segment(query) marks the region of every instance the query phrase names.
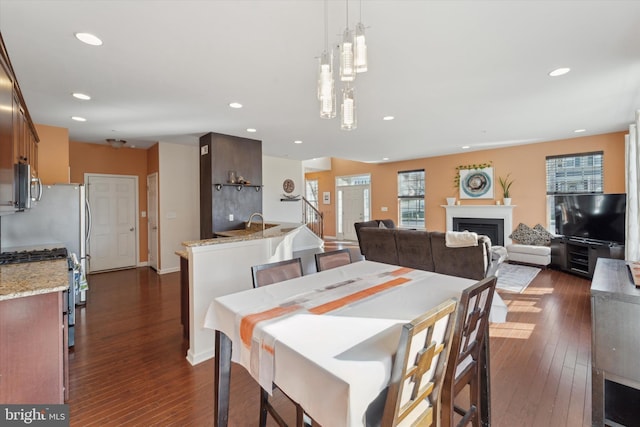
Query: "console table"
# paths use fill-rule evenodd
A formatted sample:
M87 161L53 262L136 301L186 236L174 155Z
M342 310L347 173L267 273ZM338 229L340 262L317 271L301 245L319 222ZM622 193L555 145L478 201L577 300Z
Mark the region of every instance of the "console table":
M640 399L640 366L638 350L640 346L640 288L636 288L632 281L626 261L601 258L597 261L591 288L592 332L592 426L611 425L635 426L640 418L640 408L637 403Z

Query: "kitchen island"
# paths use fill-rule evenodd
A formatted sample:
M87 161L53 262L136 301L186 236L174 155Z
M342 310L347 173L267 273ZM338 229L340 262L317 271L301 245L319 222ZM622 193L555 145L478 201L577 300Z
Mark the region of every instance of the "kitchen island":
M216 233L217 238L183 242L186 250L186 258L184 252L179 253L185 261L180 264L188 268L189 346L187 353L187 360L194 365L214 357L214 334L212 330L204 328L204 319L209 305L214 298L252 288L251 266L293 258L293 252L323 247L323 241L312 232L304 224L267 221L263 232L261 222L253 223L251 229L232 230Z
M66 361L68 349L65 340L66 334L63 313L64 292L68 290L69 284L67 260L44 261L19 264L0 265L0 401L4 404L64 404L66 377Z

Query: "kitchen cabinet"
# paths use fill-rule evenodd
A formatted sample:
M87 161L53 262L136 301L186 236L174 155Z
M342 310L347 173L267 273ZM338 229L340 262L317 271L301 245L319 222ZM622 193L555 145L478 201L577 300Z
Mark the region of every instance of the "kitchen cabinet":
M0 214L15 212L15 203L14 166L13 115L13 85L9 68L0 55ZM2 108L7 106L10 108Z
M3 40L0 35L0 107L6 107L0 109L0 152L2 156L0 163L1 183L8 184L8 176L4 176L9 170L13 176L13 164L24 163L31 164L32 176L37 176L37 154L39 138L21 91L17 78L14 72ZM5 199L13 201L13 196L9 199L4 195L4 191L0 190L0 202L4 205Z
M0 301L0 401L4 404L64 404L65 378L64 362L67 349L64 345L64 320L62 315L64 295L62 291L58 291L4 300Z

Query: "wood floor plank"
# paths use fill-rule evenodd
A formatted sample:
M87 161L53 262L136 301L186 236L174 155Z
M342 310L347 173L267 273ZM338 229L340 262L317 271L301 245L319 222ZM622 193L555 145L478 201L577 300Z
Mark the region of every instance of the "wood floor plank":
M70 355L70 412L71 426L213 426L213 360L192 367L186 360L179 310L179 272L160 276L148 267L90 275L91 289L87 305L77 311L76 346ZM498 427L527 426L586 426L591 424L591 318L588 280L553 270L542 270L522 295L499 291L509 308L507 323L490 325L493 425ZM259 404L259 386L242 367L232 364L232 373L229 426L257 426ZM291 422L294 418L294 409L284 397L276 395L273 401ZM338 249L347 245L328 241L324 250ZM360 257L357 246L350 245L354 257Z

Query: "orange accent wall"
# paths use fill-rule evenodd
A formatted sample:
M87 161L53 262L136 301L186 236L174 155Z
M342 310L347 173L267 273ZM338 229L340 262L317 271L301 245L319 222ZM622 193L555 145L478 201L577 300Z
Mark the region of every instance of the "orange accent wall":
M38 161L37 168L38 176L42 181L43 184L65 183L73 182L69 180L69 144L68 129L58 127L36 124L35 126L40 138L38 145Z
M332 171L305 174L307 179L318 179L318 190L320 195L326 191L331 191L331 205L325 205L320 202L320 209L325 215L325 236L336 236L335 190L335 177L371 173L371 216L376 219L391 218L397 223L398 219L397 198L397 171L425 169L425 213L427 230L445 231L445 210L440 206L446 204L446 197L458 196L460 192L452 187L457 166L493 161L495 186L493 200L462 200L461 204L493 204L502 199L501 189L497 182L498 177L511 173L514 183L511 188L512 205L517 205L514 209L514 226L521 222L533 226L538 223L546 226L546 156L600 151L604 151L604 193L625 193L625 173L624 132L568 139L480 151L470 151L458 154L379 164L370 164L340 159L332 159ZM381 207L388 207L388 212L382 212Z
M139 245L140 251L139 258L142 263L148 261L147 218L141 217L140 212L147 209L147 201L146 182L148 162L147 150L126 148L115 149L110 146L71 141L69 145L69 155L71 175L71 181L77 183L84 183L84 173L131 175L138 175L139 210L138 214L139 224Z

